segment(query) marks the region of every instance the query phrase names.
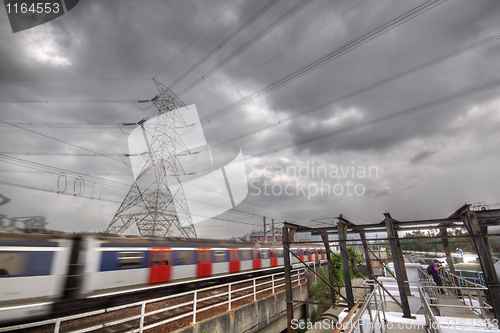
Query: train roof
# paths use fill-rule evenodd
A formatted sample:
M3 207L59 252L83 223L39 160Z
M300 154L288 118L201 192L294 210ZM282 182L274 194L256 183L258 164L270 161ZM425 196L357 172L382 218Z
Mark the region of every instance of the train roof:
M259 247L255 242L228 240L192 238L172 237L146 237L135 235L119 235L95 233L67 233L45 229L30 229L8 228L0 228L0 241L48 241L56 239L71 239L88 237L100 240L107 243L123 243L146 244L154 243L155 244L191 244L227 246L240 246Z

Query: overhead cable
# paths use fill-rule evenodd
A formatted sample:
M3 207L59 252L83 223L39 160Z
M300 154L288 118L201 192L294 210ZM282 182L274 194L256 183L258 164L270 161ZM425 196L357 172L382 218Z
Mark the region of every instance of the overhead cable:
M63 140L59 139L28 129L25 128L2 120L0 120L0 122L20 129L24 130L28 132L33 133L52 140L71 146L91 153L104 157L123 163L122 160L103 154L74 144L67 142Z
M190 43L183 49L169 62L153 77L153 79L157 77L160 74L181 54L201 35L224 13L225 13L228 8L236 1L232 0L225 9L206 26Z
M299 147L343 134L351 132L378 124L401 117L405 116L450 102L500 87L500 81L495 81L495 82L488 84L456 94L415 107L401 111L352 126L337 130L318 136L292 144L273 149L250 156L246 156L243 160L249 160L269 155Z
M447 0L426 0L420 4L402 13L373 29L365 33L336 49L283 77L269 84L254 95L242 99L200 120L202 125L206 125L223 117L267 94L324 65L350 51L406 22L416 17Z
M313 1L311 0L303 0L296 5L275 21L243 45L205 73L177 94L178 96L182 96L216 72L227 64L246 50L282 24L310 3Z
M363 0L351 7L347 10L332 19L319 28L304 37L276 55L258 67L252 70L218 91L207 98L197 105L205 104L204 103L213 97L226 89L231 86L245 78L249 75L253 73L278 57L289 50L316 33L325 28L332 23L341 17L345 15L354 9L359 6L367 0Z
M195 64L176 79L167 87L171 89L204 63L225 46L235 38L248 27L278 3L281 0L271 0L267 5L262 8L242 25L234 32L215 47L203 57Z
M302 112L293 115L287 118L282 119L271 124L266 125L254 130L242 134L225 141L215 144L214 147L215 147L247 137L286 123L298 118L312 113L322 109L373 89L391 82L406 76L439 63L464 53L500 40L500 33L466 46L455 51L451 52L439 57L384 79L347 94L333 99L322 104Z

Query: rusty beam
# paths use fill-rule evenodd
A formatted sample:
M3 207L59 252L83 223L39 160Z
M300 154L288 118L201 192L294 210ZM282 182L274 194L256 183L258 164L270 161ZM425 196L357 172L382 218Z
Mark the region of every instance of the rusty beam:
M346 296L349 301L349 303L354 304L354 298L352 289L352 285L350 273L348 257L347 252L347 223L344 219L339 219L337 225L339 236L339 243L341 251L342 264L343 268L343 272Z
M331 286L334 286L333 271L332 269L331 258L329 243L328 234L327 236L324 232L321 236L325 247L327 259L327 266L328 272L329 282ZM331 290L331 299L332 305L336 303L335 291Z
M476 248L486 282L491 297L491 301L493 306L496 319L500 320L500 286L499 279L496 272L490 251L487 245L486 237L473 237ZM463 222L470 234L476 236L482 236L481 227L478 222L475 212L470 210L470 205L465 205L456 212Z
M290 260L289 243L289 239L294 237L295 230L284 225L282 229L282 233L283 241L282 239L283 247L284 260L285 282L285 296L286 300L287 322L287 333L293 333L294 331L292 327L291 328L293 317L293 305L291 302L293 297L292 294L291 268Z
M407 318L411 318L411 313L408 300L407 286L404 282L408 280L407 279L406 271L404 266L404 262L400 246L398 246L397 237L394 227L393 220L389 213L384 213L385 217L385 222L388 236L392 239L389 240L394 265L394 269L396 274L396 278L397 282L403 310L403 317ZM410 316L407 314L410 313Z

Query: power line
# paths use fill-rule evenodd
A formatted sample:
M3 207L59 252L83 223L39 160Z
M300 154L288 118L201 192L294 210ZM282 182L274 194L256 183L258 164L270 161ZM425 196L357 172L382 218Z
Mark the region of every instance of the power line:
M79 177L90 182L98 182L104 185L124 190L129 190L130 186L129 184L122 183L86 174L50 166L40 163L33 162L0 154L0 162L3 158L3 162L32 169L33 170L41 170L42 172L54 174L62 174L62 173ZM248 216L254 218L261 218L264 216L237 210L233 208L231 212L242 215ZM194 200L190 200L197 205L203 205L222 209L226 209L215 205ZM262 206L243 201L251 205L274 211L280 214L287 215L294 217L295 216L284 213ZM228 196L227 194L221 193L199 186L193 185L194 186L220 194ZM53 190L46 190L49 192ZM60 191L53 191L57 193ZM83 196L81 197L88 198ZM295 218L302 219L297 217Z
M132 81L145 80L149 80L152 78L81 78L79 79L1 79L0 82L72 82L93 81Z
M93 200L103 201L113 203L121 203L114 200L105 199L94 197L85 196L81 195L77 195L70 193L59 191L47 189L45 189L37 187L25 185L12 183L10 182L0 181L0 184L6 185L8 186L15 187L32 190L40 191L50 193L58 194L75 197L83 198Z
M278 57L311 36L323 29L338 19L357 7L363 3L368 0L363 0L338 16L329 21L321 27L311 33L292 45L264 63L243 76L239 78L225 87L213 94L209 97L202 101L199 105L204 104L208 100L233 85L262 67Z
M0 152L0 154L6 155L17 156L68 156L89 157L110 157L115 156L119 157L125 155L123 154L115 154L93 153L65 153L51 152L53 153L47 152Z
M76 177L81 177L82 179L86 179L91 182L100 182L105 183L110 186L123 189L129 189L130 185L94 176L65 169L55 167L47 165L40 163L29 161L17 158L0 154L0 160L3 160L3 162L18 166L20 166L34 170L37 170L52 174L63 174L72 175Z
M267 94L322 66L371 40L416 17L430 9L442 3L447 0L427 0L422 3L400 14L375 28L370 30L338 48L330 52L302 67L268 85L252 96L244 98L200 120L201 125L206 125L223 117Z
M303 0L288 11L275 21L268 26L258 34L248 41L243 45L205 73L177 94L180 96L184 95L196 86L212 75L231 61L264 37L277 28L302 9L313 1L311 0Z
M130 100L74 100L76 99L68 100L49 100L45 99L33 100L20 100L22 99L14 100L0 99L0 103L129 103L133 102Z
M286 123L303 116L310 114L347 99L363 93L396 80L439 63L464 53L500 40L500 33L469 45L414 67L364 87L355 91L333 99L315 107L286 118L280 120L274 123L269 124L219 143L214 145L215 147L241 139L261 132Z
M24 130L28 132L33 133L52 140L71 146L91 153L117 161L121 163L123 163L122 159L117 159L112 157L80 146L73 144L70 143L63 140L52 137L23 127L1 120L0 121L0 122L20 129Z
M175 57L162 68L160 72L153 77L153 79L157 77L160 74L181 54L204 32L224 13L235 1L236 0L232 0L226 8L208 25L188 44L185 48L178 53Z
M168 86L171 89L185 78L196 69L204 63L231 41L235 38L249 26L253 23L280 1L281 0L271 0L267 5L262 8L248 20L229 36L220 43L209 52L195 64L176 79Z
M72 129L121 129L120 124L116 123L112 125L106 124L100 123L102 124L93 124L95 125L90 124L86 125L84 124L77 125L79 124L59 123L36 123L30 122L32 123L10 123L13 125L7 124L0 124L0 127L6 127L14 125L23 127L38 128L49 128Z
M396 80L408 75L424 69L467 52L474 50L478 48L500 40L500 33L499 33L446 54L416 66L387 78L381 80L352 92L326 102L322 104L287 118L282 119L276 122L256 129L216 144L213 146L215 147L247 137L286 123L303 116L340 102L347 99L363 93ZM104 122L85 125L75 125L60 123L11 123L20 126L29 126L35 128L90 128L94 129L105 128L118 128L121 124L109 123ZM24 153L14 152L1 152L2 154L15 155L42 155L65 156L99 156L95 154L48 153L38 153L28 152ZM113 156L119 156L119 154L103 154ZM0 126L12 126L5 124L0 124ZM115 126L108 125L115 124Z
M68 196L88 199L93 200L102 201L112 203L116 203L120 204L120 202L113 200L95 197L86 196L82 195L77 195L60 191L46 189L38 187L19 184L4 181L0 181L0 184L13 187L44 192L48 193L59 194ZM232 220L214 217L210 217L201 215L194 214L192 215L196 216L209 219L220 220L226 221L234 223L255 226L261 226L259 225L246 222ZM177 212L171 211L166 211L173 214Z
M456 94L412 108L401 111L352 126L337 130L296 143L269 150L255 155L245 157L245 160L249 160L260 157L270 155L302 146L350 132L365 128L414 113L447 103L466 97L500 87L500 81L495 81L495 82L488 84Z

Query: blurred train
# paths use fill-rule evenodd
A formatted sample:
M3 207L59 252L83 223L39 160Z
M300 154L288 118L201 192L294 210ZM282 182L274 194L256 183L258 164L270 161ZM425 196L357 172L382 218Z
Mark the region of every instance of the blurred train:
M0 233L0 322L12 321L49 314L54 302L89 297L97 297L103 294L135 290L152 286L215 276L219 276L258 271L283 265L283 247L279 244L260 245L255 243L212 240L172 238L147 238L135 236L111 236L91 234L62 235L33 233ZM326 258L325 249L318 246L306 245L291 250L305 262L321 261ZM291 256L292 263L299 262L295 257Z

